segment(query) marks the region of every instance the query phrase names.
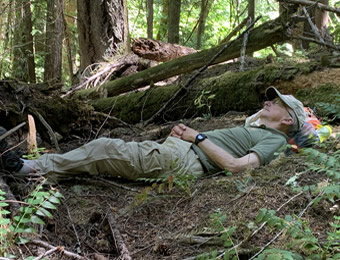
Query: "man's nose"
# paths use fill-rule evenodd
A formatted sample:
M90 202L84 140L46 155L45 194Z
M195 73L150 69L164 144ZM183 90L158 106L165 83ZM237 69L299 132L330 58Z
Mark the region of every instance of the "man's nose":
M271 101L266 101L264 103L266 106L270 106L271 105Z

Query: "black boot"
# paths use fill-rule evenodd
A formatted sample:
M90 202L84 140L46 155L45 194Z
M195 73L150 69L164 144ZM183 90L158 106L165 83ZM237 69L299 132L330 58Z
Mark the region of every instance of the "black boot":
M23 165L23 161L20 158L14 151L10 150L8 144L6 140L2 140L1 142L0 140L0 168L4 169L10 172L17 172L21 169ZM0 126L0 137L8 131L4 128Z

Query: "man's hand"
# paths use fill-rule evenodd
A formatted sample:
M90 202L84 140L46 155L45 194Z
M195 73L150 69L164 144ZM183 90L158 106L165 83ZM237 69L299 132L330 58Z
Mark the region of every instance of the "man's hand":
M194 143L197 135L198 133L197 131L191 128L186 126L183 124L179 124L175 126L171 129L170 136L176 137L186 141Z

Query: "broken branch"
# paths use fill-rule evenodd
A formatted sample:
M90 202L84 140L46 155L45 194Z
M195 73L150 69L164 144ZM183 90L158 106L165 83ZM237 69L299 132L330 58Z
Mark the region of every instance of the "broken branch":
M117 224L114 217L109 208L108 215L108 221L112 234L113 237L116 243L118 249L120 253L120 259L125 260L130 260L132 259L128 250L122 237L121 236L119 231L117 227Z

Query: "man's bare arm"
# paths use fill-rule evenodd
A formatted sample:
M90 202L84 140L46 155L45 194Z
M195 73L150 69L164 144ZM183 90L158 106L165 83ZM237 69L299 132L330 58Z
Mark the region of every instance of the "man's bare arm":
M228 170L234 173L242 171L248 168L255 168L260 166L260 159L256 153L251 153L240 158L235 158L230 154L210 141L209 139L205 139L205 140L199 143L198 145L202 151L204 151L209 158L219 167L222 169ZM197 131L182 124L179 124L173 128L170 134L172 136L194 143L196 137L198 133Z

